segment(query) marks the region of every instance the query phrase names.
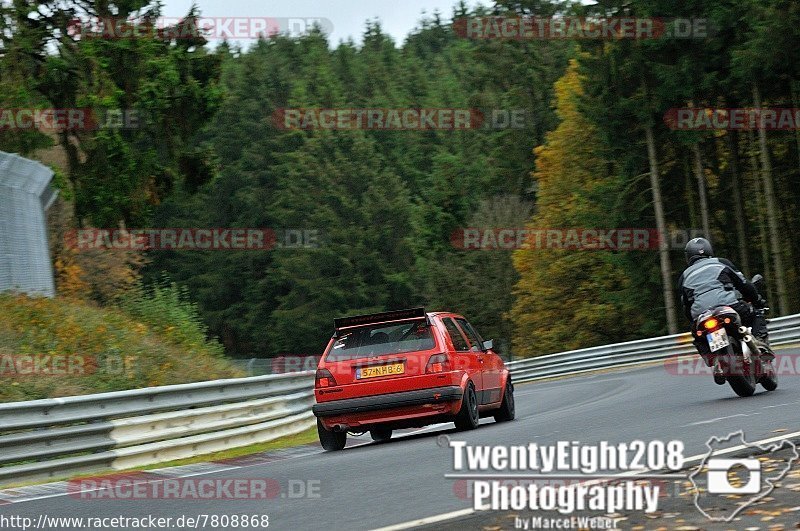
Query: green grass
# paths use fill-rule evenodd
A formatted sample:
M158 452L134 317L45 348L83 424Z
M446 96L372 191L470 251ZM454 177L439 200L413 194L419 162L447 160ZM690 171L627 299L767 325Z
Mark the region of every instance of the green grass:
M224 357L219 343L205 339L205 330L196 317L195 308L185 301L174 286L162 285L149 291L139 290L126 300L120 308L99 307L94 304L61 298L51 299L0 293L0 402L5 402L105 392L146 387L245 376ZM145 470L227 459L317 442L316 427L277 440L179 460L154 464L131 470ZM78 370L70 374L23 374L17 364L22 356L57 359L76 357L83 359ZM5 488L70 479L70 477L58 477L40 481L1 486ZM117 474L121 471L109 470L98 474Z
M145 301L140 300L130 313L118 308L100 307L93 304L62 298L52 299L0 293L0 402L7 402L87 394L243 376L245 375L226 359L218 342L207 340L198 324L189 317L185 306L171 312L166 311L172 302L167 292L155 295L154 305L158 311L144 312ZM51 364L51 373L46 373L21 361L32 357L39 360L59 360L60 366ZM57 368L58 374L52 374L52 366Z

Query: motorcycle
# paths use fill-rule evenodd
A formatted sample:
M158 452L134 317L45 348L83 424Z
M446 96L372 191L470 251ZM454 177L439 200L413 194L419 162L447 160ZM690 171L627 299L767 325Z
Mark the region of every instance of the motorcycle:
M778 377L773 365L774 355L766 345L759 344L752 334L752 328L743 326L739 315L732 307L722 306L706 311L696 319L694 330L697 341L705 337L710 354L701 352L701 356L711 356L715 382L721 385L727 382L736 394L741 397L752 396L755 392L757 385L761 384L768 392L778 388ZM761 291L764 278L757 274L751 282ZM762 317L770 308L757 308Z

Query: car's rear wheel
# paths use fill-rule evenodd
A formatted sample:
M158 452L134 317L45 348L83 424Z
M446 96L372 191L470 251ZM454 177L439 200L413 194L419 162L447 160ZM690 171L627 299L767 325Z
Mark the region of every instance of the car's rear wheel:
M477 397L473 384L469 382L462 398L462 405L456 417L455 422L456 428L460 430L469 430L477 428L480 420L479 415Z
M379 427L374 429L370 430L370 436L374 441L379 442L388 441L392 436L392 430L388 428Z
M500 407L494 415L495 422L505 422L514 420L515 415L514 389L510 377L507 380L503 399Z
M326 429L318 418L317 421L317 426L319 439L322 446L326 451L336 451L341 450L345 447L346 441L346 432L337 432Z

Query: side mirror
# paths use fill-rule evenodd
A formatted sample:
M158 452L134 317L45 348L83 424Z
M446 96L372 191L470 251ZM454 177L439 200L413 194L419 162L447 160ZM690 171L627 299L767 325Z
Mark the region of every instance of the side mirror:
M493 349L493 340L487 340L483 342L483 350L486 351Z

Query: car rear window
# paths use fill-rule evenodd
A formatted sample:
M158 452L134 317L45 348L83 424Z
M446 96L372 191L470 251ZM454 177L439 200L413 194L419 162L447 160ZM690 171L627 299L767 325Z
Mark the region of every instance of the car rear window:
M369 326L343 331L341 335L332 346L325 360L334 361L356 359L380 355L412 352L432 349L436 346L430 328L424 321L414 321L396 324L386 324Z

